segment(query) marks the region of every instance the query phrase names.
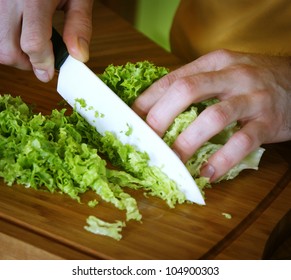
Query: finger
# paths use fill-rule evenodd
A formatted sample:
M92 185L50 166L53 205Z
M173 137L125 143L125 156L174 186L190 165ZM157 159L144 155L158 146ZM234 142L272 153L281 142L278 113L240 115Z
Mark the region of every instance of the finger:
M54 58L52 45L51 41L52 27L52 16L56 8L57 7L51 4L52 1L40 1L32 0L30 1L25 1L24 6L22 27L21 40L21 48L28 56L32 65L34 72L38 79L44 82L51 80L54 74Z
M180 157L183 162L186 162L203 144L223 130L227 126L238 119L245 118L249 113L249 102L246 96L242 95L231 98L213 105L207 108L198 116L196 120L187 127L177 138L174 143L172 147L175 151Z
M228 70L222 70L220 71L202 73L182 78L177 80L171 85L166 93L153 106L148 113L146 120L149 125L160 135L163 135L167 129L173 122L176 116L177 116L191 105L191 104L200 102L200 101L219 96L219 99L223 100L224 96L237 91L238 87L236 86L235 73Z
M154 83L139 96L132 105L132 109L142 117L146 117L146 116L150 110L158 100L160 100L166 93L169 88L169 87L180 77L176 76L176 71L174 71L161 78Z
M16 37L18 36L15 31L10 31L15 33L12 34L14 35L0 35L0 42L6 41L5 42L1 47L0 52L0 64L8 65L22 70L31 70L31 64L27 55L21 50L19 42Z
M67 46L69 53L75 58L81 61L86 62L89 58L89 43L91 39L92 29L92 16L93 0L87 0L81 1L77 0L67 1L67 5L63 8L65 12L65 22L63 34L63 39Z
M17 3L4 1L0 0L1 14L0 23L1 27L0 32L0 46L1 44L0 53L0 64L8 65L24 70L31 70L31 65L27 55L21 50L20 45L20 31L21 29L22 7L21 3ZM13 11L13 17L11 14Z
M207 165L202 168L200 175L202 176L209 177L211 181L215 181L228 172L232 168L244 159L248 155L262 144L265 137L265 127L261 122L251 121L242 128L232 136L226 144L209 158Z
M138 114L144 117L150 110L159 99L163 97L166 91L178 80L185 77L201 73L218 71L234 63L238 58L238 53L223 50L220 50L210 53L199 58L194 61L183 66L174 71L171 72L157 81L144 92L140 95L134 103L132 107Z

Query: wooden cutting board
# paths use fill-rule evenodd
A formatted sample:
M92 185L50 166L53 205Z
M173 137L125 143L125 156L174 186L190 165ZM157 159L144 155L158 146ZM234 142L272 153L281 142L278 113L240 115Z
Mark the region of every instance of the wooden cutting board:
M125 218L125 214L109 204L103 202L93 210L85 204L80 204L66 196L56 193L52 194L44 191L37 191L16 185L9 187L0 179L0 237L1 247L0 258L37 259L168 259L255 259L261 258L265 243L274 226L290 207L291 196L290 185L291 170L290 163L290 143L267 146L258 171L247 170L234 180L213 185L213 188L206 191L206 206L184 204L171 209L162 201L156 198L145 197L141 191L128 191L137 199L139 208L143 217L142 222L129 222L123 232L122 241L116 241L110 238L95 235L84 230L87 218L90 214L109 221ZM98 73L102 72L107 65L146 60L150 60L156 64L174 69L183 62L166 52L132 28L128 23L96 1L94 12L94 29L91 47L91 58L88 66ZM0 94L9 93L15 96L20 95L27 102L36 105L36 110L45 114L58 107L58 102L62 100L56 91L56 78L47 85L37 81L33 74L4 66L0 66ZM62 18L58 15L55 19L55 26L60 29L62 25ZM82 198L84 202L95 197L93 193L87 193ZM232 215L232 219L226 219L221 213L228 213Z

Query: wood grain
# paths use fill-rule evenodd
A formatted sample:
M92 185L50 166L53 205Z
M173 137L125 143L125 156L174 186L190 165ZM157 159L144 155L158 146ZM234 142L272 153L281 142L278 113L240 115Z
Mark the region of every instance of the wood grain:
M50 258L79 259L259 259L268 236L275 224L290 208L290 142L288 143L268 146L258 171L245 171L234 180L215 185L206 192L206 206L201 206L188 204L180 205L171 210L162 200L145 197L141 191L128 191L136 198L143 217L142 223L130 222L123 231L123 239L118 242L107 237L97 236L84 230L85 221L88 215L94 215L109 221L124 218L126 214L103 202L94 210L84 204L80 204L66 196L56 193L52 194L44 191L37 191L16 185L9 187L0 180L0 241L6 252L0 252L0 258ZM91 47L91 56L88 66L97 73L102 72L108 64L124 64L129 61L134 62L144 60L148 60L171 69L178 67L181 63L178 58L166 52L132 28L130 24L96 1L94 9L94 29ZM56 91L57 75L51 83L44 84L38 81L31 72L26 72L0 65L0 94L9 93L15 96L20 95L26 102L35 104L35 110L45 114L58 107L58 102L62 100ZM22 244L22 252L18 256L9 244L17 244ZM62 30L62 17L58 14L54 20L56 28ZM94 197L94 193L87 193L82 198L84 202ZM221 213L230 213L233 219L226 219Z

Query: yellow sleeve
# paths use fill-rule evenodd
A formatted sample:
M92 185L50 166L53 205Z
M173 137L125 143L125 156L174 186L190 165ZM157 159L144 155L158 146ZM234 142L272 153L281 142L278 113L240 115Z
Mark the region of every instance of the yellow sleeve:
M291 2L287 0L208 0L181 0L173 21L170 36L172 52L188 61L190 61L208 52L219 49L227 49L245 52L287 56L291 55Z

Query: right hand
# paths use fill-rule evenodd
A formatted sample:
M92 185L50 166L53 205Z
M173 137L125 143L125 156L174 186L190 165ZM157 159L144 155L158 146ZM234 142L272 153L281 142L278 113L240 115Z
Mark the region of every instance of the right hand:
M258 148L261 144L281 142L291 140L291 70L289 57L280 57L242 53L224 50L219 50L205 55L190 63L168 74L156 82L137 98L132 107L139 115L146 119L147 123L162 137L176 117L194 103L216 97L220 102L210 106L200 114L194 122L178 136L172 147L185 163L203 144L217 134L234 121L238 121L242 128L231 137L226 144L209 158L207 163L201 170L201 176L209 177L211 181L215 181L237 164L251 152Z
M89 56L89 43L91 38L92 26L92 14L93 0L52 0L48 1L38 0L0 0L0 64L4 64L25 70L33 70L38 79L44 82L48 82L53 78L54 72L54 58L51 40L52 30L52 19L56 10L63 10L65 14L65 20L63 38L70 54L77 59L84 62L88 60Z

